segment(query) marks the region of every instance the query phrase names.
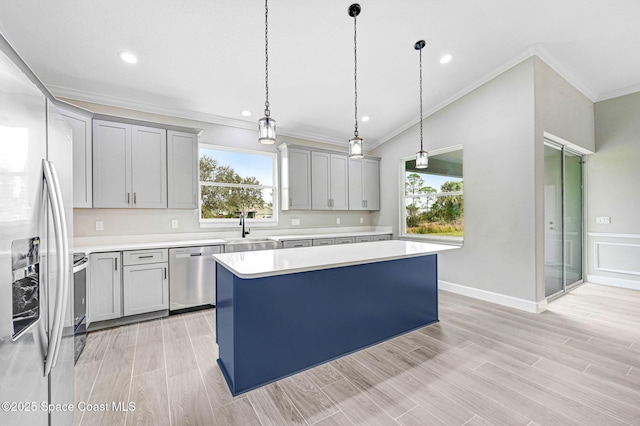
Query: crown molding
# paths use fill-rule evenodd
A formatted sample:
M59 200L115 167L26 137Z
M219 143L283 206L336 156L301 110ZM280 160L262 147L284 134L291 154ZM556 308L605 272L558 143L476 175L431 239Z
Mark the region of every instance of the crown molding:
M60 86L50 85L48 87L56 98L64 98L93 103L143 112L157 114L220 125L248 130L257 130L257 123L252 121L241 120L189 110L169 108L153 104L88 92ZM348 141L311 132L297 131L289 130L278 126L278 135L344 147L348 146Z
M628 87L616 90L603 93L598 96L596 102L598 102L615 98L635 93L640 92L640 84L636 84Z
M545 49L540 45L532 45L514 57L472 83L427 111L423 115L423 119L432 115L500 75L525 60L533 56L537 56L558 74L594 103L598 98L597 94L593 91L572 73L568 71ZM376 148L386 142L419 123L419 116L383 136L372 149ZM637 85L636 91L640 90L640 85Z

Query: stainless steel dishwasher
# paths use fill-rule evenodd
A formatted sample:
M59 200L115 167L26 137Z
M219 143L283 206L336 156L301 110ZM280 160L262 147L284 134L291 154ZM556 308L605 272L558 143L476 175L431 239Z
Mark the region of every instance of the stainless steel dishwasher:
M215 306L216 288L216 262L210 255L223 252L223 245L169 249L169 291L170 311L174 311L198 307Z

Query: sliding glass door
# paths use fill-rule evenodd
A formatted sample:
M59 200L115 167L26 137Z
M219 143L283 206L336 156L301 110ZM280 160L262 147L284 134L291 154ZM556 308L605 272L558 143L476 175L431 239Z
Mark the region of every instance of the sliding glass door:
M573 286L582 282L583 266L583 219L582 178L582 158L579 154L572 152L565 147L545 142L544 152L545 156L544 208L545 234L545 297L551 297L562 294Z

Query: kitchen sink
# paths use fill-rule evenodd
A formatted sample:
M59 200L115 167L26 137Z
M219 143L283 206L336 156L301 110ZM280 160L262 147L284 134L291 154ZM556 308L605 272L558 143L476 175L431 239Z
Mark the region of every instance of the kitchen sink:
M270 240L266 238L245 238L243 239L234 239L226 240L225 248L225 252L229 253L232 252L252 251L265 250L276 249L280 248L280 243L277 241Z

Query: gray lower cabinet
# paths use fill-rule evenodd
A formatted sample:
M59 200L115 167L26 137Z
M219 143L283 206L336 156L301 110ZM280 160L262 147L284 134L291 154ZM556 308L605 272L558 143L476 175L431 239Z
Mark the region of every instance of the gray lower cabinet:
M355 242L355 241L354 237L338 237L334 239L335 244L350 244Z
M109 252L107 253L98 253L90 255L90 286L88 315L91 322L101 321L119 318L122 316L121 273L122 263L120 259L120 252Z
M169 309L169 294L168 249L157 249L155 250L144 250L123 252L124 265L123 270L123 312L124 316L134 315Z
M289 241L283 241L282 246L284 248L291 248L308 247L312 246L312 240L293 240Z
M335 243L333 238L325 238L323 239L315 239L312 241L312 245L315 246L323 246L336 244Z

